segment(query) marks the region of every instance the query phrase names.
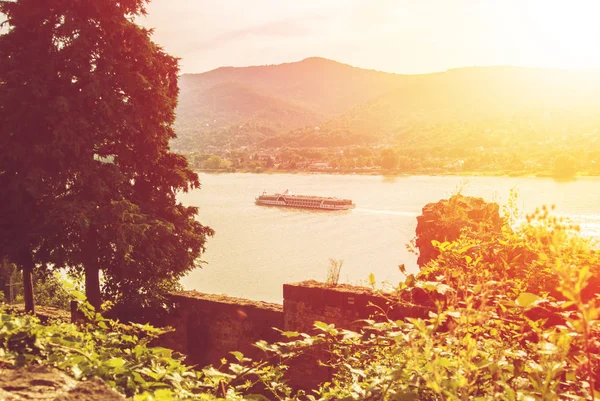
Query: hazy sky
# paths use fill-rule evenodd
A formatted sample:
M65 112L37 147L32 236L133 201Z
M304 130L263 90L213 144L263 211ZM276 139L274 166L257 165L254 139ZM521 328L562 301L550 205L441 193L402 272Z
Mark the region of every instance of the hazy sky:
M300 60L307 57L320 56L361 67L401 73L422 73L463 66L488 65L513 65L559 67L600 67L600 0L301 0L153 0L148 9L149 15L141 23L156 29L154 40L165 47L168 52L182 59L182 72L201 72L222 66L239 66L273 64Z

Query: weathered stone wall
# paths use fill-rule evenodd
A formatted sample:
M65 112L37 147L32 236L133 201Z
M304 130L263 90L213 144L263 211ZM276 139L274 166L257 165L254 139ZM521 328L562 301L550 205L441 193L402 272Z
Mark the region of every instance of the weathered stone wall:
M344 284L333 286L313 281L306 281L301 283L285 284L283 288L284 296L284 329L289 331L310 332L315 321L320 321L334 324L338 327L355 330L361 327L361 321L368 318L375 314L387 317L396 320L421 314L420 308L413 307L409 308L399 305L392 295L376 292L366 287L349 286Z
M390 294L384 294L374 291L369 288L344 285L333 286L313 281L307 281L301 283L287 284L283 286L284 298L283 314L284 324L284 330L310 333L314 331L314 321L321 321L338 327L357 331L363 325L361 321L367 318L400 320L409 317L422 316L427 313L426 308L400 306L407 304L396 299ZM318 384L332 379L332 373L329 368L322 366L318 360L327 360L327 348L318 348L291 362L288 378L290 385L295 388L309 390L315 388Z
M280 305L223 296L204 294L193 291L180 292L172 294L177 307L161 324L173 327L175 331L164 336L159 345L173 349L188 356L187 362L201 366L209 364L219 364L221 359L228 356L230 351L239 351L254 359L260 359L264 354L251 344L261 340L276 342L282 339L274 327L287 331L312 332L315 320L334 324L338 327L357 330L361 327L360 320L367 319L375 313L383 314L388 318L396 320L411 316L422 316L426 311L422 308L398 306L398 302L391 299L391 295L380 294L368 288L345 285L332 286L314 281L283 285L284 303ZM296 388L309 389L331 378L331 372L317 362L326 357L326 349L317 350L295 361L290 366L289 376L290 384Z
M281 305L216 295L203 294L195 291L187 291L172 294L177 306L174 311L162 323L167 326L174 327L175 331L164 336L161 340L159 345L167 347L189 356L186 362L202 366L210 364L219 364L220 358L227 357L230 351L239 351L253 358L260 358L260 351L251 344L262 339L269 341L279 341L279 334L272 327L283 327L283 311Z

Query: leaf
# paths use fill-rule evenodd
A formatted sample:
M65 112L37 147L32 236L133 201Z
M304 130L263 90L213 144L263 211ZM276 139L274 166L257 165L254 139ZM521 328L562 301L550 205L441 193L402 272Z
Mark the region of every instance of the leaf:
M338 330L336 329L334 324L329 324L322 322L318 321L314 323L315 327L331 335L336 335L338 334Z
M147 376L156 381L161 379L162 377L162 375L151 370L147 368L143 368L141 371L141 373Z
M441 358L436 359L437 364L442 367L448 368L453 366L456 363L453 363L450 359L443 357Z
M326 323L320 321L316 321L314 324L315 327L319 329L327 331L328 328L329 330L329 325Z
M238 351L231 351L233 352L229 352L239 361L237 362L242 362L244 358L244 354Z
M245 367L239 364L230 364L229 369L234 374L239 376L245 369Z
M169 389L158 389L154 394L154 399L157 401L171 401L175 399L174 396L173 392Z
M70 295L74 298L79 301L86 301L86 299L87 299L85 295L79 291L73 290Z
M527 307L531 305L540 299L540 297L535 294L530 293L526 292L522 292L519 296L516 301L516 304L522 307Z
M123 367L125 363L125 361L124 359L119 357L120 358L112 358L105 362L104 361L104 365L113 368L117 369Z
M169 358L172 356L172 350L162 347L154 347L150 349L153 354L159 356L161 356Z
M578 281L577 286L578 286L577 290L580 291L584 288L591 276L589 269L589 266L585 265L581 267L579 273Z
M473 247L473 245L468 245L462 248L457 251L458 254L462 254L464 253Z
M139 373L134 371L132 374L135 382L141 385L145 386L147 383Z
M218 370L213 367L209 367L204 369L203 368L203 373L207 376L215 378L233 379L237 376L222 372Z
M400 272L405 275L406 275L406 269L405 264L400 264L398 267Z

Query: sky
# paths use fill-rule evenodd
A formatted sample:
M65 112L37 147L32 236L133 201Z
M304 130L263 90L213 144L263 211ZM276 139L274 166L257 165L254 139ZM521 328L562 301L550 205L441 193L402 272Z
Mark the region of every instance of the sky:
M148 16L139 21L144 25L155 29L154 40L172 54L181 58L182 73L203 72L222 66L240 66L274 64L296 61L313 56L323 57L360 67L399 73L424 73L465 66L502 65L572 68L600 67L600 0L309 0L153 0L148 7Z

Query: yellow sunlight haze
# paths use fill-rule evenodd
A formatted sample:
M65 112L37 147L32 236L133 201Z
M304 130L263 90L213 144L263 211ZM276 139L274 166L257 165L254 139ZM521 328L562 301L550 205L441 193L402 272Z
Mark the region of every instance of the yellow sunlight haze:
M549 66L563 68L575 68L598 67L600 63L600 25L598 21L600 14L600 0L577 0L573 1L543 0L525 0L517 3L507 2L514 8L513 13L517 16L514 27L510 21L504 21L509 29L513 26L521 36L514 39L522 41L523 48L528 49L531 53L527 58L533 66Z

